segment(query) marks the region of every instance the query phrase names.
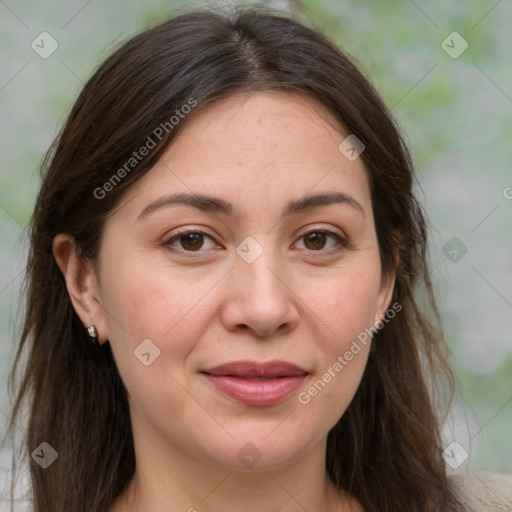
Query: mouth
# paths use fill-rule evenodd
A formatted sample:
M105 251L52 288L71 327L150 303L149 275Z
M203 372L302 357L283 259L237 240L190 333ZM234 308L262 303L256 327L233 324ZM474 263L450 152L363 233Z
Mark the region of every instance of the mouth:
M268 406L282 402L292 394L304 381L309 374L306 370L295 364L284 361L272 361L265 363L260 363L253 361L236 361L217 366L200 372L213 386L216 390L240 403L253 406Z

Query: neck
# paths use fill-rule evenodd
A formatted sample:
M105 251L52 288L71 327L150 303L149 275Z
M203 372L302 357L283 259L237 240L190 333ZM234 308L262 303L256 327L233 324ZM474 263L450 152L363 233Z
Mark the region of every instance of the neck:
M303 512L307 510L319 510L327 512L362 512L362 508L345 492L337 488L325 472L325 439L298 461L277 467L253 467L245 471L233 471L195 458L177 448L164 443L158 444L154 438L149 442L135 443L137 466L133 479L114 505L110 512L170 511L199 512L207 511L212 512L259 512L263 510L285 512Z

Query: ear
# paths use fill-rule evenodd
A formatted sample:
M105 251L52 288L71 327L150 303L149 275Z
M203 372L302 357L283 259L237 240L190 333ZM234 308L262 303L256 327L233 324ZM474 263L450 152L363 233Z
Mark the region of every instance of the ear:
M395 264L393 270L386 275L382 275L378 299L376 314L374 325L384 316L390 305L392 299L396 276L396 272L399 264L400 254L400 247L397 242L393 247L393 253Z
M82 321L85 329L94 323L98 332L98 340L100 344L108 340L104 311L101 305L101 297L97 278L91 262L79 258L77 254L77 247L74 239L70 234L60 233L54 237L52 246L54 257L64 277L69 296L75 311Z

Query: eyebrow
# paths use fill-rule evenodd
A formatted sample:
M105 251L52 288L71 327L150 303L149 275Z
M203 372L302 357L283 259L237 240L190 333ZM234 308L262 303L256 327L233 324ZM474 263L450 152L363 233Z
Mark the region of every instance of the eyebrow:
M179 204L193 207L202 211L222 214L239 217L240 215L237 209L228 201L224 199L212 196L196 193L177 193L158 198L143 209L137 217L137 221L155 211L172 205ZM288 201L284 207L281 219L288 215L306 212L318 207L334 204L343 204L352 207L365 217L365 213L364 209L356 199L343 192L335 191L312 194L308 194L299 199Z

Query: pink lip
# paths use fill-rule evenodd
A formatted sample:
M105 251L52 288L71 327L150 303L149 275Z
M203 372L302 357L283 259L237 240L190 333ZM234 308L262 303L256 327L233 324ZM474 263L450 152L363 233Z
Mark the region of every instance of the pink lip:
M247 405L260 406L272 405L281 402L300 386L308 374L305 370L294 364L283 361L272 361L265 363L261 363L250 361L235 361L206 370L202 372L211 383L220 391L234 399Z

